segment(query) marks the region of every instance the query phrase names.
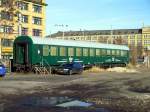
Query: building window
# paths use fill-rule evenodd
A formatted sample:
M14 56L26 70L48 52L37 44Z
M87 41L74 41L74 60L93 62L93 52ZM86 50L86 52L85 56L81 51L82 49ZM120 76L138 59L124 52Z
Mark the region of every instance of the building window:
M88 35L87 40L91 40L91 36L89 36Z
M8 34L13 33L13 27L11 26L0 26L0 32L3 33L4 33L4 32Z
M2 39L2 46L7 47L12 47L13 45L13 41L9 39Z
M19 1L18 3L17 1L17 7L21 10L28 10L28 3L23 2Z
M33 36L42 36L42 30L37 29L33 29Z
M135 44L135 40L130 40L130 44L133 45Z
M74 48L68 48L68 56L74 56Z
M42 11L42 7L38 5L33 5L33 11L37 13L41 13Z
M28 35L28 28L26 28L22 27L22 35Z
M11 21L13 20L13 14L12 14L9 12L2 11L0 14L0 19L3 19Z
M53 47L55 46L51 47L50 52L51 56L57 56L57 47Z
M135 39L135 35L131 35L130 38L131 39Z
M8 8L12 7L13 1L14 0L0 0L0 6L3 7Z
M28 16L26 15L22 15L22 19L21 17L22 20L20 20L24 23L28 23Z
M3 33L4 31L4 30L3 26L0 26L0 33Z
M37 17L33 17L33 19L32 23L37 25L41 25L42 23L42 18Z
M64 47L60 47L60 56L66 56L66 48Z

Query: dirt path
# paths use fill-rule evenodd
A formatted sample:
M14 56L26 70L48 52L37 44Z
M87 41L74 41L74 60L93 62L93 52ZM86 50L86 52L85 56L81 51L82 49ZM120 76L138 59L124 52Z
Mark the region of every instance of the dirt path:
M34 75L30 74L26 75L21 74L15 75L9 75L2 79L0 79L0 107L3 107L3 111L9 112L12 109L20 109L20 105L19 107L16 106L18 101L19 101L24 98L29 97L35 96L40 97L65 96L75 98L94 103L94 107L101 107L109 109L110 112L149 112L150 106L150 70L146 69L139 69L140 72L136 73L120 73L112 72L90 73L86 73L81 75L63 76L59 75L51 76L46 76ZM28 112L34 112L35 108L33 110L29 111L28 109L24 109L20 112L25 112L28 110ZM90 111L91 112L96 112L93 110L85 109L87 110L82 110L82 112L86 112ZM70 109L66 112L78 112L79 110L74 111L74 109ZM51 108L51 112L56 111L56 108ZM47 110L50 110L44 108L43 112L47 112ZM62 112L62 109L58 109L58 111ZM38 112L40 112L41 108L38 110L36 110ZM64 112L66 111L65 109L64 108Z

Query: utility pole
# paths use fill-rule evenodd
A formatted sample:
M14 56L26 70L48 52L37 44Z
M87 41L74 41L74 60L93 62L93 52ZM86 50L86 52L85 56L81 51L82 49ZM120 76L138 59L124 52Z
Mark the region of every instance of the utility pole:
M111 26L110 33L110 37L107 38L107 44L109 44L109 39L110 41L110 43L113 44L113 35L112 24Z
M63 31L63 40L64 38L64 34L65 36L64 31L64 25L62 23Z
M83 29L83 37L85 37L85 29Z
M112 26L111 24L111 33L110 31L111 35L111 44L113 44L113 35L112 37L113 33Z

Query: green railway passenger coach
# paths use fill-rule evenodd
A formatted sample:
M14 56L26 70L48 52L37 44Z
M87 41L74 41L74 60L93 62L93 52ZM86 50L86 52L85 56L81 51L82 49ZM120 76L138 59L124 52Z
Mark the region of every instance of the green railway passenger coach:
M109 66L118 66L125 65L130 62L129 61L129 48L126 46L120 45L106 44L91 42L80 41L70 40L62 40L58 39L42 38L36 37L22 36L18 36L14 41L13 51L13 55L14 61L13 59L13 64L14 68L21 67L27 68L31 70L34 66L45 65L49 65L53 66L63 64L61 63L69 62L73 61L83 63L81 64L86 65L90 64L92 65Z

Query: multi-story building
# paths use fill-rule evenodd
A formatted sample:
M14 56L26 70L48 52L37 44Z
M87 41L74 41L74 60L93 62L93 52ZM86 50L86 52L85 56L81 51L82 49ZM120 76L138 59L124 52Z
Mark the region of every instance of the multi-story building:
M74 40L92 41L97 42L110 43L119 44L123 44L125 45L137 47L140 46L144 48L149 48L150 46L150 27L144 27L140 29L127 29L111 30L102 30L86 31L75 31L63 32L59 32L54 34L50 36L47 37L49 37L61 39Z
M5 59L3 58L8 58L13 55L12 54L13 48L12 49L13 44L13 40L19 35L26 35L40 37L44 37L45 35L45 6L47 5L45 2L45 0L0 0L0 58Z

